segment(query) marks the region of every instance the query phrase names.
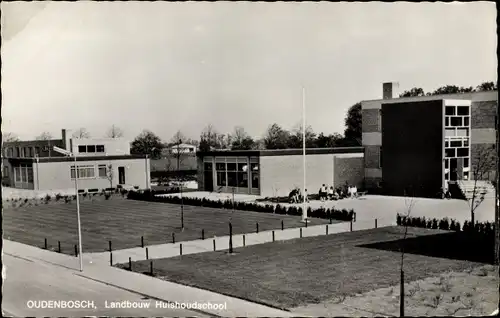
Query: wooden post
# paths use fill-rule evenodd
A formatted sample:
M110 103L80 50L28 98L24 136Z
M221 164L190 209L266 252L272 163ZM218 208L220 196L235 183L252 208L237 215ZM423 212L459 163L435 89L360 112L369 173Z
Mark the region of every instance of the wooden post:
M273 229L272 234L272 242L275 242L275 232Z
M245 233L244 235L243 233L243 245L245 248L246 244Z
M180 252L181 257L183 254L182 243L179 244Z
M352 233L353 229L353 222L351 219L350 224L350 230Z
M112 252L112 243L113 242L109 241L109 251Z
M284 230L284 222L285 221L281 220L281 230Z
M132 264L131 257L129 257L129 271L132 271Z
M232 234L232 225L230 221L229 224L229 236L230 234L229 239L229 253L231 254L233 253L233 249Z
M214 238L213 241L213 250L216 251L216 242Z
M379 228L378 227L378 224L376 223L378 223L376 218L375 221L375 229Z
M146 260L150 259L149 258L148 247L146 247Z
M58 252L61 253L61 244L59 240L58 243Z
M332 217L330 215L329 222L331 225L332 223Z
M153 262L151 259L150 264L150 275L153 276Z
M302 228L300 228L300 237L301 239L303 235L302 232Z
M327 223L326 228L326 235L330 234L329 233L329 227Z
M144 238L145 237L141 236L141 247L144 248Z
M175 233L172 233L172 243L175 244Z
M76 243L74 246L75 253L75 257L79 256L78 255L78 251Z
M260 223L256 222L256 233L259 233L259 224Z
M305 226L307 229L308 225L308 219L305 219Z
M206 239L205 238L205 233L203 228L202 230L202 240Z
M44 242L44 248L47 249L48 249L47 237L46 239L45 237Z
M400 317L404 317L404 280L404 272L405 271L401 270L401 274L400 291Z
M110 254L110 266L113 266L113 256L111 251Z

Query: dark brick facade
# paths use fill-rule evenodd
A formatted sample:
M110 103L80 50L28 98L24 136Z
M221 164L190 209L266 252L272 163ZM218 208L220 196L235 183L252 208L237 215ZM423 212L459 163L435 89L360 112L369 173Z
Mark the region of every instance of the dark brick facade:
M354 185L358 186L363 183L364 175L364 158L334 158L334 188L345 184L346 182L350 185Z
M473 102L471 106L471 129L490 128L496 128L495 121L497 109L497 101L482 101L480 102Z
M474 175L479 173L479 179L486 180L495 181L496 171L495 161L498 153L495 149L495 144L471 144L471 167L470 178L474 180ZM481 165L478 169L478 162ZM484 150L488 148L492 150Z
M365 146L365 168L371 168L378 169L380 168L379 159L380 146Z
M378 128L379 114L380 110L378 109L363 109L362 112L362 132L366 133L371 132L379 132Z

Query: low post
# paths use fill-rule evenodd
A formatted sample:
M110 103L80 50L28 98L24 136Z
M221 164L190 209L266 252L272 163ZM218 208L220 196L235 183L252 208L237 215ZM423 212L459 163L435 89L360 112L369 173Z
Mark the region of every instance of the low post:
M401 274L400 291L400 317L404 317L404 272L405 271L401 270Z
M58 252L61 253L61 244L59 240L58 243Z
M245 234L243 234L243 244L244 248L246 245L246 241Z
M213 241L213 250L216 251L216 242L214 238Z
M48 249L47 237L46 239L45 237L44 242L44 248L47 249Z
M175 244L175 233L172 233L172 243Z
M132 264L131 257L129 257L129 271L132 271Z
M111 251L110 254L110 266L113 266L113 256Z
M307 229L308 225L308 220L306 217L305 222L305 226Z
M302 228L300 228L300 238L304 237L303 236L302 232Z
M232 234L232 225L230 221L229 224L229 233L230 231L229 236L230 234L229 239L229 253L231 254L233 253L233 249Z
M256 233L259 233L259 224L260 223L256 222Z
M332 217L330 215L329 222L331 225L332 223Z
M202 230L202 240L206 239L205 238L205 233L203 228Z
M183 252L182 243L179 244L180 252L181 257L183 254Z
M275 242L275 232L273 229L272 234L272 242Z
M281 229L283 232L284 228L284 222L285 221L281 220Z
M146 250L146 260L150 259L149 258L148 248L147 246L145 252Z
M153 276L153 262L151 259L150 264L150 275Z
M141 236L141 247L144 248L144 238L145 237Z
M375 221L375 229L379 228L378 227L378 224L376 223L378 223L376 218Z
M350 224L350 230L352 233L353 229L353 222L351 219Z
M327 223L326 228L326 235L330 234L329 233L329 227Z
M75 257L79 256L78 255L78 249L76 244L74 245Z
M113 242L109 241L109 251L112 252L112 243Z

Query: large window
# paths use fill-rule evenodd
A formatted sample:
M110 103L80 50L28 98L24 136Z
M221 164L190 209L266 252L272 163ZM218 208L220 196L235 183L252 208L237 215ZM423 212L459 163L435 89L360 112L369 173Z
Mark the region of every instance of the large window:
M105 164L101 164L99 165L98 166L98 173L99 177L104 178L108 177L107 176L107 166Z
M225 163L216 163L216 168L217 182L217 186L225 186L227 185L226 178L226 170Z
M227 163L227 185L230 187L237 187L238 183L237 178L237 164L235 163Z
M212 163L206 162L204 164L204 171L212 171L212 167L213 169Z
M78 179L82 179L95 178L95 167L90 165L86 165L84 166L78 166ZM75 179L75 167L73 166L71 166L71 179Z
M238 163L238 174L237 172L238 187L247 188L248 186L248 164L244 163Z
M14 166L15 181L17 182L24 183L33 183L33 170L31 165L27 164L22 164L18 166Z
M79 145L78 148L78 152L81 153L103 153L105 152L105 148L104 145Z
M252 188L257 189L259 188L259 164L257 163L251 163L252 183Z

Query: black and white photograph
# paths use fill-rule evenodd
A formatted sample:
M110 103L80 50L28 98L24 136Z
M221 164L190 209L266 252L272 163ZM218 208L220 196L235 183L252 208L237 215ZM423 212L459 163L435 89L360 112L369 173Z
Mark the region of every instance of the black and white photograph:
M2 315L6 317L371 317L498 316L500 284L499 177L497 6L493 1L451 2L397 2L107 1L1 1L1 95Z

